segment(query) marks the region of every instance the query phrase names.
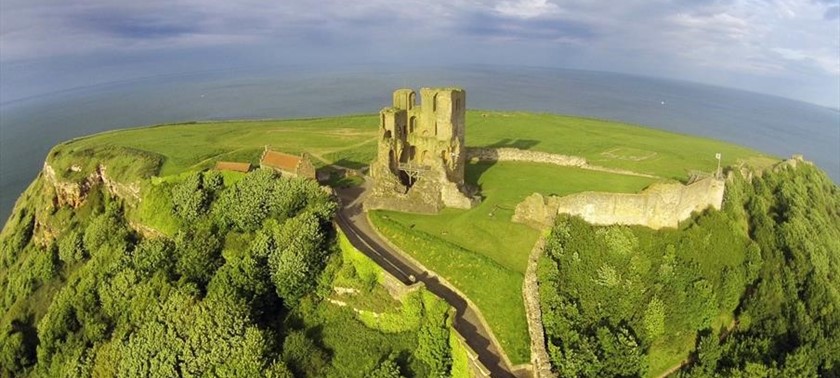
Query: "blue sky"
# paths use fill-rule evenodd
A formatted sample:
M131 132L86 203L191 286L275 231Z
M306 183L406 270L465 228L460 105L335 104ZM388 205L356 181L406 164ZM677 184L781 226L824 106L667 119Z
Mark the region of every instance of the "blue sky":
M309 1L161 0L127 1L103 0L0 0L0 101L5 102L54 91L95 84L165 74L243 67L286 65L304 65L331 69L349 65L376 64L404 65L491 64L573 68L627 73L686 80L732 87L788 97L840 109L840 0L644 0L603 1L577 0L374 0L358 1L336 0Z

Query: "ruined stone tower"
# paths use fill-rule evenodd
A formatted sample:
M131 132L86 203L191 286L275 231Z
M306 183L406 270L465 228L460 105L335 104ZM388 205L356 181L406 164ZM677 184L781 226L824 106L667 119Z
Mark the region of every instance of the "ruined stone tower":
M380 112L378 152L376 160L372 163L370 172L374 185L364 205L369 209L388 209L413 212L434 213L445 207L470 208L477 202L468 194L464 184L465 150L465 123L466 95L461 88L424 88L420 90L421 105L417 104L416 93L410 89L397 89L393 95L393 106L385 108Z

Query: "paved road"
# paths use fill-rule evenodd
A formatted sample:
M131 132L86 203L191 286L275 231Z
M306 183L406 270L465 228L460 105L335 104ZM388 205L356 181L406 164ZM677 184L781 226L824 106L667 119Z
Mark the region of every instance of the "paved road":
M409 284L413 283L410 277L414 277L416 281L422 281L428 290L442 298L457 310L453 324L455 328L466 340L469 345L478 355L479 361L489 369L492 377L507 377L528 376L526 371L517 371L515 375L500 357L498 347L491 342L487 331L478 319L475 312L461 296L444 285L435 277L424 271L405 259L397 252L392 250L385 241L381 240L373 230L362 209L362 201L367 185L358 187L346 188L337 190L341 205L337 218L337 222L352 244L386 270L404 283Z

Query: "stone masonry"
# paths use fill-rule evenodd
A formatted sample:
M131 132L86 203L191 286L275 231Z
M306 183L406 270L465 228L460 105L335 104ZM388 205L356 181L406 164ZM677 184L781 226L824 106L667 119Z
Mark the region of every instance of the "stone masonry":
M562 197L544 197L538 193L533 194L517 205L513 221L528 224L540 229L551 226L556 215L561 213L579 216L590 223L600 225L641 225L656 229L666 227L677 228L680 222L690 217L693 212L701 211L709 207L721 209L725 186L723 180L709 177L685 186L679 183L657 183L637 194L589 192L579 193Z
M465 134L466 94L461 88L424 88L420 90L422 105L417 104L415 91L408 89L399 89L393 93L393 106L385 108L380 112L379 140L377 158L370 166L370 175L373 180L373 186L365 202L366 209L386 209L422 213L436 213L445 207L470 208L478 202L467 190L464 181L464 172L466 159L465 146Z

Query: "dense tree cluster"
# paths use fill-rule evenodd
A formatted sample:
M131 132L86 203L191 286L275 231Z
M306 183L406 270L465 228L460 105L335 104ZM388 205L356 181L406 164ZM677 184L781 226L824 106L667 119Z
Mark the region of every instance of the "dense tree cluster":
M140 233L120 201L102 192L92 193L86 205L79 209L51 208L49 199L21 205L0 239L3 265L0 269L4 318L0 319L0 375L170 377L181 376L268 377L369 375L384 377L446 375L450 371L448 306L438 298L430 304L417 300L417 319L397 316L394 321L411 323L396 334L386 334L364 326L352 310L317 303L332 291L332 278L344 263L335 253L335 234L331 221L336 205L317 183L305 179L283 178L268 170L257 170L226 185L222 176L214 171L192 173L145 188L143 200L153 204L152 209L166 212L154 218L177 226L167 232ZM64 228L46 243L36 241L36 215L46 211L52 221Z
M840 190L823 172L812 166L800 165L797 169L787 168L759 177L740 188L745 211L749 220L749 234L759 247L763 262L756 280L751 282L738 309L738 325L729 336L723 339L710 335L699 340L694 363L684 372L686 376L708 376L712 374L741 377L840 377Z
M840 259L840 192L830 180L815 167L804 166L763 175L750 181L739 179L729 183L722 211L705 211L678 230L655 231L639 227L601 227L588 225L578 218L560 217L553 229L540 270L543 319L553 368L564 376L643 376L652 365L663 371L662 351L674 350L695 334L696 346L682 374L693 376L837 376L840 333L840 277L836 277Z

